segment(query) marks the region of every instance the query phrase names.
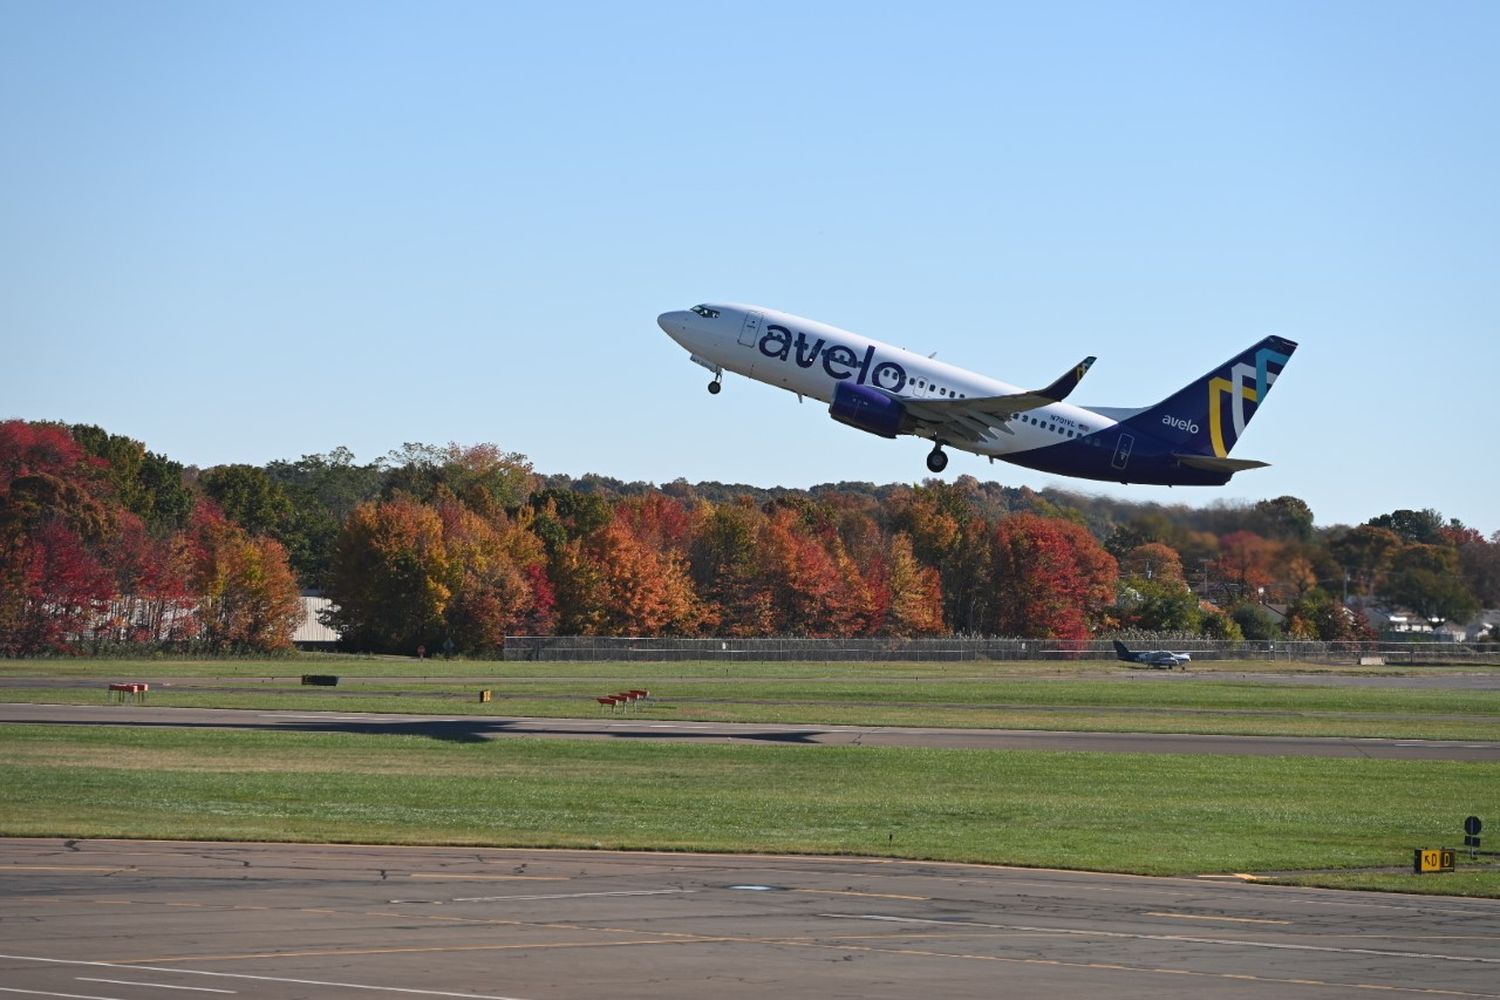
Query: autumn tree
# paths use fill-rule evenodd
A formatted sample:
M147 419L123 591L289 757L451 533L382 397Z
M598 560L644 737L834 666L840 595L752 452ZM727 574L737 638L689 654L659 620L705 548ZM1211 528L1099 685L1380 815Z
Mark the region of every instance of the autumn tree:
M1500 607L1500 532L1496 532L1490 539L1466 538L1458 543L1457 548L1464 581L1482 607L1489 608Z
M772 589L768 575L763 570L758 540L766 517L749 497L700 509L690 556L690 571L697 591L715 619L722 634L730 636L755 636L771 634L775 627Z
M99 556L114 530L117 506L109 500L107 472L102 461L92 458L61 426L13 421L0 422L0 655L29 656L66 647L66 643L87 633L114 593L113 579Z
M1236 531L1221 538L1219 556L1214 565L1214 576L1229 603L1255 599L1262 588L1272 586L1275 581L1272 571L1272 565L1278 546L1252 531Z
M1329 641L1345 641L1375 638L1375 633L1364 616L1348 609L1330 594L1320 589L1313 589L1288 606L1286 633L1290 638Z
M406 495L389 500L367 502L356 507L340 531L331 560L328 593L336 608L328 614L329 624L341 631L343 644L357 650L414 652L419 644L436 648L447 635L444 616L453 591L449 583L453 575L443 537L443 523L436 510Z
M1087 639L1091 628L1102 618L1105 608L1113 601L1118 568L1116 561L1087 530L1078 525L1028 514L1003 518L991 535L993 587L997 598L987 627L992 634L1076 640Z
M1185 577L1181 557L1175 549L1168 545L1158 542L1150 542L1135 546L1119 556L1119 573L1122 578L1133 577L1166 583L1185 585Z
M502 512L486 518L453 500L439 504L437 510L443 526L443 544L448 576L445 583L452 596L442 612L446 630L443 640L466 652L499 650L506 634L533 634L551 629L552 591L537 572L545 560L539 540Z
M155 643L193 639L198 634L198 597L193 588L193 548L185 531L162 534L150 531L140 517L125 511L117 517L117 528L106 549L106 562L114 574L114 592L106 615L94 625L95 639L118 643Z
M705 619L705 610L694 591L683 557L656 549L638 537L627 522L617 519L585 539L568 542L557 565L557 586L560 620L566 632L607 635L695 635Z
M862 575L835 534L826 531L821 538L810 532L801 514L792 507L782 507L771 513L763 526L758 543L761 548L765 577L770 590L774 628L777 633L813 637L859 636L868 625L869 593Z
M199 601L199 617L202 637L213 649L271 651L290 648L294 632L304 618L297 583L282 545L268 536L253 536L226 518L211 502L201 502L194 510L190 524L193 565L191 585Z
M912 636L937 635L945 630L940 579L936 568L922 566L915 557L910 537L898 531L890 540L888 553L884 561L884 587L887 593L885 620L881 631L892 636Z

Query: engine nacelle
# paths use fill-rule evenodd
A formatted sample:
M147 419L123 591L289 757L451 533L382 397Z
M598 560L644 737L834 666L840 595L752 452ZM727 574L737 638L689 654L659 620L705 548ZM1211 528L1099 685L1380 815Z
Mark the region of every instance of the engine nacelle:
M906 417L905 409L901 402L870 386L841 381L836 385L829 411L833 419L867 432L888 438L895 438L902 430Z

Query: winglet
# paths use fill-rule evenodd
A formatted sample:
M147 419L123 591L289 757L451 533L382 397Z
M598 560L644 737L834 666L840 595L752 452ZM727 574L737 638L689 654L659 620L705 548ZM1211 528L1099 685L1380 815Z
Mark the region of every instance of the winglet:
M1095 361L1096 357L1090 356L1084 359L1074 368L1060 377L1046 388L1036 391L1034 395L1044 397L1054 402L1062 401L1072 392Z

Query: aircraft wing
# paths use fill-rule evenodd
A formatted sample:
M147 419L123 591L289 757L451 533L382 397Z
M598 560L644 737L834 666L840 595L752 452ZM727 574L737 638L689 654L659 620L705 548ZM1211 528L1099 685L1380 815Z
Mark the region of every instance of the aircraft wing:
M1015 433L1003 424L1012 415L1063 400L1070 394L1097 358L1090 356L1043 389L1006 395L974 398L900 398L904 409L921 424L934 431L934 436L950 440L977 441L996 429Z

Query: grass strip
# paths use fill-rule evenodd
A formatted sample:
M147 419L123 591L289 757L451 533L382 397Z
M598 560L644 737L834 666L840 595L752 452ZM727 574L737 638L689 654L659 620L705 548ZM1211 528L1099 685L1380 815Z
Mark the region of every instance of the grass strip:
M728 746L548 740L450 742L422 737L19 726L0 728L0 834L24 836L263 840L853 854L1161 874L1356 868L1407 863L1412 847L1452 845L1464 815L1500 816L1500 765L1475 763L820 747ZM1500 895L1500 875L1491 871L1454 880L1409 878L1413 891Z
M1129 680L1065 679L1038 681L1011 678L966 682L939 680L824 681L739 678L719 681L681 680L653 686L653 702L630 710L641 718L704 721L983 728L1420 739L1500 739L1500 691L1332 687L1200 680L1153 683ZM167 707L559 717L600 715L595 695L632 686L629 682L480 678L471 682L370 679L345 678L337 688L307 688L292 680L188 680L178 685L154 685L148 702ZM14 702L100 704L110 698L103 684L82 687L0 688L0 699ZM481 704L478 691L492 689L496 700Z

